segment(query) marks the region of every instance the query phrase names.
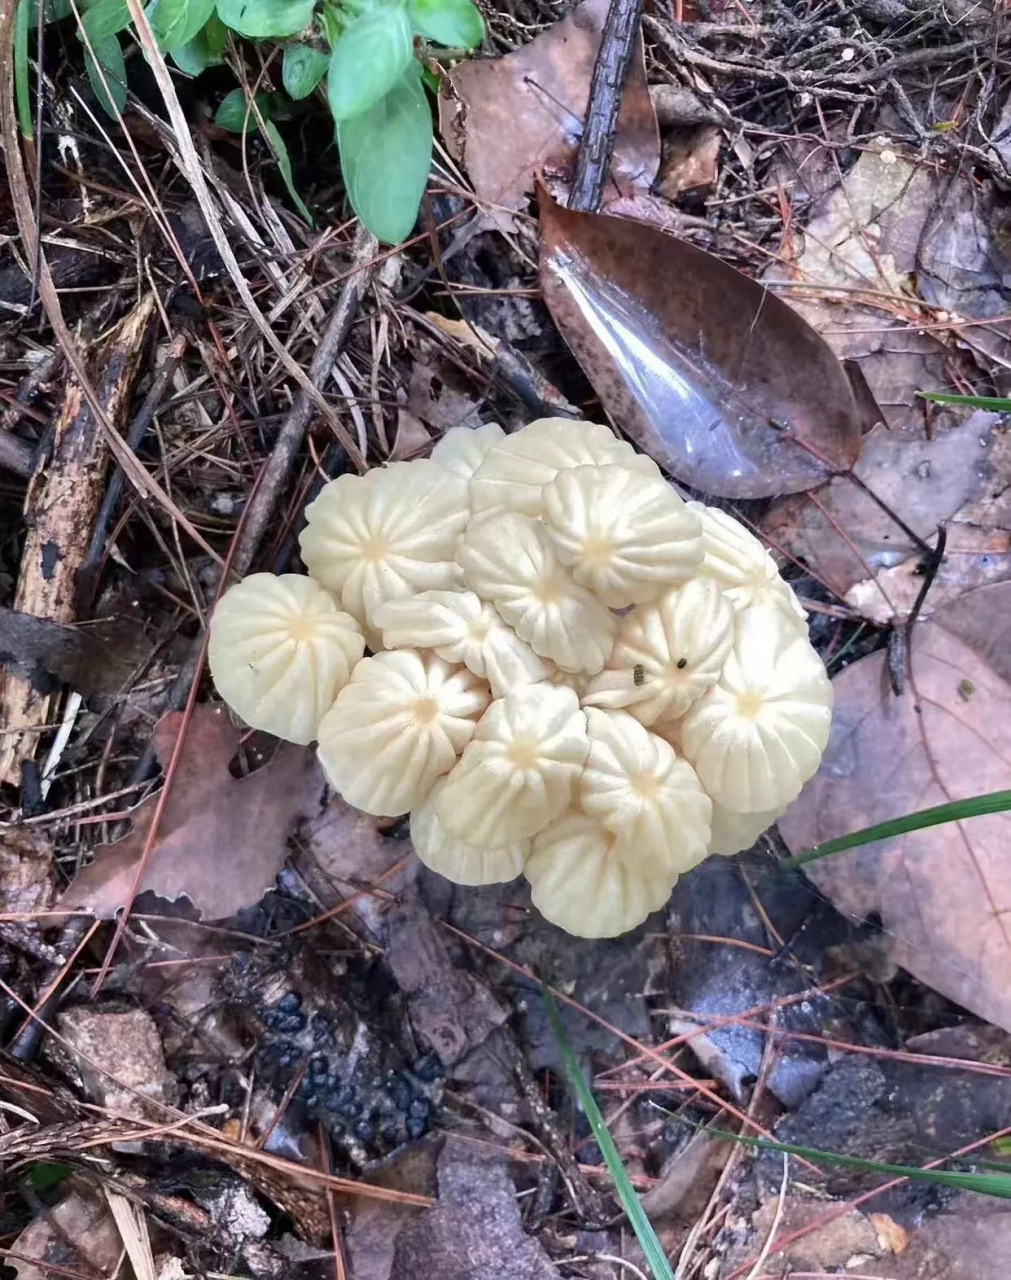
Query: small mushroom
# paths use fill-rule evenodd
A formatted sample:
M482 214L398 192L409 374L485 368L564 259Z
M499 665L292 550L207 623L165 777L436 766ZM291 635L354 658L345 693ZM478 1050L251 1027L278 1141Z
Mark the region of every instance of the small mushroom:
M659 469L653 460L637 452L626 442L618 440L606 426L558 418L538 419L509 436L489 451L469 482L474 513L500 508L536 517L542 514L542 488L562 470L573 466L615 463L631 468L642 476L659 477Z
M544 683L525 686L492 703L480 721L472 739L448 777L435 802L436 816L449 832L472 843L496 848L530 837L566 810L589 749L585 718L574 691Z
M670 877L650 877L631 867L619 854L617 838L592 817L573 812L556 821L534 837L532 853L524 869L534 905L546 919L575 936L589 938L611 938L631 930L668 901L675 880Z
M490 450L506 438L504 430L495 423L489 423L477 428L461 426L450 428L433 448L430 457L433 462L465 480L469 480Z
M702 562L703 550L700 521L661 475L650 476L622 465L575 466L561 471L542 489L543 519L559 558L571 571L576 583L590 590L610 608L618 609L654 600L676 582L686 579Z
M698 577L669 592L653 603L635 607L620 621L615 643L605 669L592 679L584 697L585 705L627 710L645 725L681 717L720 675L734 639L734 612L715 581Z
M619 854L635 870L650 878L661 876L671 879L697 865L708 855L712 803L703 790L694 769L684 760L678 758L670 744L653 734L625 711L603 711L592 707L586 710L590 749L580 784L581 809L617 837Z
M769 829L781 814L781 809L758 813L736 813L714 802L713 806L710 849L711 854L729 856L751 848L765 831Z
M436 814L436 802L447 782L445 778L438 780L424 801L413 809L410 820L411 841L420 860L432 870L458 884L476 886L511 881L521 874L530 852L531 843L529 838L493 847L463 839L450 833Z
M811 645L783 610L769 604L747 608L738 616L736 640L717 684L690 708L681 726L684 751L713 800L738 813L758 813L785 808L799 793L802 786L816 771L828 739L833 695L823 664Z
M595 595L576 584L560 563L540 521L510 511L471 521L457 548L457 559L468 587L484 600L491 601L507 624L542 657L551 659L563 670L575 672L600 672L611 651L617 620Z
M797 625L807 632L807 616L791 587L783 579L772 556L759 540L740 522L721 510L692 500L686 505L701 521L704 550L704 556L698 572L718 582L734 609L739 612L753 605L768 604L779 608Z
M459 576L454 557L455 544L471 516L466 482L426 458L373 469L362 476L343 475L327 484L306 511L307 525L300 538L301 555L311 576L321 582L362 625L371 647L378 647L373 613L384 601L430 589L450 589L458 585Z
M475 731L477 720L489 702L487 687L465 668L454 667L435 656L404 649L363 659L319 726L319 757L329 781L347 802L370 814L393 817L406 813L425 798L440 775L448 773Z
M339 609L330 594L310 578L302 575L257 573L228 588L218 603L211 618L208 661L215 688L227 704L249 725L303 746L316 738L321 719L347 681L364 651L364 638L355 619Z
M551 664L539 656L506 625L494 606L484 602L473 592L432 591L384 603L375 612L376 625L382 630L384 646L391 649L406 647L434 650L438 656L451 663L466 665L474 674L489 681L493 696L504 696L510 689L542 680L550 673Z

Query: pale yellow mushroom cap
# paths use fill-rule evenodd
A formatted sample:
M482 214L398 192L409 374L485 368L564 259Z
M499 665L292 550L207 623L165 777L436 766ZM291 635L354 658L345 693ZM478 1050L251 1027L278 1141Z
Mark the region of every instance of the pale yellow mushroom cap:
M542 488L562 470L574 466L616 463L629 467L644 476L658 477L661 473L653 460L635 451L627 442L619 441L606 426L564 419L549 418L536 420L519 431L508 436L488 452L470 480L471 502L475 513L499 507L536 517L542 514Z
M412 810L410 821L411 840L418 857L427 866L455 883L476 886L510 881L521 874L530 852L531 843L529 837L507 845L491 847L459 838L448 831L439 819L435 810L436 800L446 784L445 778L438 780L424 801Z
M478 725L474 737L450 774L435 803L437 817L449 831L473 843L491 847L509 844L533 835L566 810L589 749L585 718L574 691L545 683L525 686L492 703Z
M637 606L620 621L615 643L605 669L592 679L584 697L584 704L627 710L647 727L662 719L678 719L719 677L734 640L734 611L714 581L699 577L665 594L655 603Z
M319 726L319 757L329 781L348 803L370 814L393 817L407 812L425 798L439 776L449 771L474 733L477 720L489 702L487 687L467 670L450 666L438 657L402 649L363 659Z
M430 456L437 465L468 481L490 450L506 438L504 430L495 423L488 423L478 428L458 427L450 428L434 447Z
M457 558L467 585L483 599L493 603L503 618L542 657L551 659L563 670L597 672L603 667L611 651L617 620L599 599L575 583L559 561L541 522L509 511L472 521L457 548Z
M670 879L694 867L706 857L709 842L712 802L703 790L694 769L676 754L668 742L653 734L625 711L603 711L592 707L586 710L590 747L579 790L581 809L617 837L619 855L637 872Z
M224 592L211 617L208 661L215 688L227 704L249 725L303 746L316 738L320 721L364 652L364 639L356 620L338 608L332 597L318 584L304 575L257 573L244 579Z
M747 608L738 616L736 641L717 684L689 710L682 724L683 749L713 800L738 813L759 813L783 808L795 799L804 783L815 773L828 739L833 695L823 664L811 645L781 609L766 605Z
M703 559L701 523L661 475L650 476L622 465L575 466L561 471L543 489L543 520L560 560L569 567L576 582L592 591L607 606L617 609L654 600L676 582L689 577Z
M590 938L614 937L633 929L668 901L675 877L651 877L634 868L619 854L615 837L593 818L582 814L569 814L548 826L534 838L532 852L524 871L531 886L533 903L546 919L575 936Z
M455 545L470 516L466 482L426 458L375 469L362 476L344 475L327 484L305 513L308 523L300 538L302 557L311 575L341 599L342 606L366 628L374 628L374 612L384 601L429 589L451 589L459 584L454 557Z
M500 697L513 688L543 680L551 670L551 664L539 656L507 626L495 608L471 592L432 591L387 602L375 611L375 623L382 631L385 647L392 649L407 647L431 649L448 662L465 665L476 675L489 680L493 696Z
M745 814L734 812L714 802L713 808L710 849L712 855L729 856L751 848L762 834L769 829L781 814L781 810Z
M728 513L692 500L686 505L701 521L704 550L704 557L698 572L718 582L735 610L739 611L754 605L768 604L779 608L807 632L807 615L789 584L781 577L774 559L762 543L742 524Z

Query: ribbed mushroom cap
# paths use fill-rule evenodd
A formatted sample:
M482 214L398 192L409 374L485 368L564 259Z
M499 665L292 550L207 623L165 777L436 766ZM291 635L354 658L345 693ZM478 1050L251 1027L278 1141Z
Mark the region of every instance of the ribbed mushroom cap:
M440 778L422 803L412 810L410 821L411 840L418 857L430 869L459 884L476 886L510 881L521 874L530 852L531 843L529 837L510 844L492 847L455 836L447 830L436 814L436 802L446 784L446 778Z
M538 419L506 438L488 452L470 480L471 500L475 513L498 508L538 517L542 514L542 488L562 470L574 466L616 463L629 467L644 476L657 477L660 470L652 460L616 438L607 426L564 419Z
M590 749L580 783L579 798L582 811L617 836L618 854L635 870L651 879L657 876L672 878L699 864L708 853L712 805L691 765L676 755L672 747L624 711L605 711L591 707L586 710Z
M315 740L320 722L364 652L364 639L355 618L340 610L329 593L311 579L302 575L257 573L227 589L211 617L208 662L215 687L226 703L250 726L303 745Z
M385 646L391 649L406 647L432 649L447 662L466 665L474 674L489 680L493 696L503 696L513 688L545 679L553 665L537 655L504 621L493 605L483 602L475 593L467 591L447 592L433 591L386 602L375 611L376 626L381 629Z
M489 423L475 429L463 426L450 428L434 447L430 456L433 462L461 478L468 481L490 450L506 438L504 430L495 423Z
M610 653L617 622L612 613L591 593L576 584L559 562L542 524L531 517L508 512L471 521L457 548L457 559L468 587L483 599L492 602L506 623L542 657L552 660L565 671L599 672Z
M590 590L608 607L618 609L652 600L691 574L703 560L701 523L672 488L660 475L648 475L624 465L578 466L560 471L543 489L543 520L560 561L569 568L576 582Z
M733 812L721 805L713 804L710 853L715 855L728 856L750 849L764 832L769 829L781 814L779 810L745 814Z
M664 594L658 601L634 608L620 621L616 639L605 669L593 678L584 696L584 705L627 710L647 727L662 719L678 719L718 678L730 652L735 632L734 612L715 582L700 577Z
M675 879L671 877L648 877L630 866L618 852L616 837L592 817L572 812L553 823L534 838L532 852L524 870L531 887L533 903L545 918L574 936L589 938L615 937L636 927L668 901Z
M329 781L347 802L373 815L394 816L406 813L426 797L438 777L450 770L474 733L477 721L490 700L486 685L464 668L453 667L434 655L404 650L380 653L359 663L352 677L320 724L318 754Z
M492 847L510 844L533 835L566 810L589 749L585 717L572 690L543 683L523 687L492 703L480 722L472 740L435 801L436 816L450 832L471 842Z
M340 599L342 606L360 621L372 648L378 646L373 613L384 601L431 589L452 589L458 585L459 575L454 556L456 544L470 517L467 483L430 460L422 459L376 468L362 476L343 475L327 484L306 512L307 526L300 537L301 554L309 573Z
M682 725L683 749L713 800L738 813L757 813L786 808L817 769L829 735L833 692L820 657L782 609L767 605L749 607L738 616L736 641L718 682L687 712Z

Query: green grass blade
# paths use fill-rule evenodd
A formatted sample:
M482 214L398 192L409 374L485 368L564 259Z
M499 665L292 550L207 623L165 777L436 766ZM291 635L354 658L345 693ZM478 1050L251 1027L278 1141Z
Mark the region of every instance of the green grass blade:
M34 141L34 128L29 81L29 29L31 5L28 0L17 0L14 39L14 59L15 89L17 112L22 137L28 141Z
M966 396L948 393L928 392L917 392L919 397L933 402L985 409L1005 413L1011 412L1011 399L994 397Z
M711 1135L758 1149L784 1154L790 1154L847 1168L870 1172L969 1191L1003 1199L1011 1199L1011 1175L1004 1173L992 1174L952 1171L891 1164L844 1155L798 1145L741 1135L724 1130L708 1129Z
M563 1030L552 995L546 988L542 988L546 1011L559 1045L566 1069L614 1183L618 1196L656 1280L675 1280L668 1260L636 1193L614 1142L592 1093L581 1071Z
M780 864L783 868L799 867L829 855L867 844L937 825L1011 810L1011 790L1005 790L936 806L881 823L823 843L786 860Z

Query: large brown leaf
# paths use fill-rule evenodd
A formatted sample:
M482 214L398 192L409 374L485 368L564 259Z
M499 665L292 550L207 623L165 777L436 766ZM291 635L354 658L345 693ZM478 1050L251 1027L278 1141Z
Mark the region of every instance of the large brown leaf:
M313 750L282 743L271 761L244 779L233 779L228 767L238 748L239 737L222 709L199 704L194 712L156 837L138 892L149 890L170 900L186 896L207 919L223 918L257 902L275 880L287 854L287 840L299 819L315 814L325 785ZM157 801L152 797L136 809L131 832L119 842L97 848L95 861L78 874L59 903L61 909L83 909L108 919L128 902ZM160 763L168 764L183 720L180 713L168 713L156 724L153 744Z
M463 61L452 73L452 98L440 98L440 130L452 155L464 165L477 194L482 200L514 210L524 207L538 172L549 162L563 168L575 158L589 96L590 84L609 0L585 0L570 15L521 48L499 59ZM648 91L641 39L636 43L619 114L611 170L612 182L604 192L605 204L615 197L648 190L661 160L658 127Z
M727 497L748 498L803 491L822 483L832 471L850 468L860 449L861 414L842 366L821 337L785 303L719 259L653 227L632 220L568 211L541 195L541 280L545 298L557 325L613 419L667 470L700 490Z
M918 625L912 634L912 681L899 698L891 692L884 652L875 653L843 671L833 682L836 701L831 739L819 772L779 824L784 839L796 851L867 826L934 805L1011 787L1011 686L972 646L937 622ZM892 942L894 959L925 983L1004 1029L1011 1029L1011 818L1006 812L928 829L820 859L805 868L812 881L842 910L861 917L878 912ZM989 635L1007 633L1011 616L1011 583L970 593L983 599L956 606L960 613L978 603L980 618L951 617L970 638L986 616Z

